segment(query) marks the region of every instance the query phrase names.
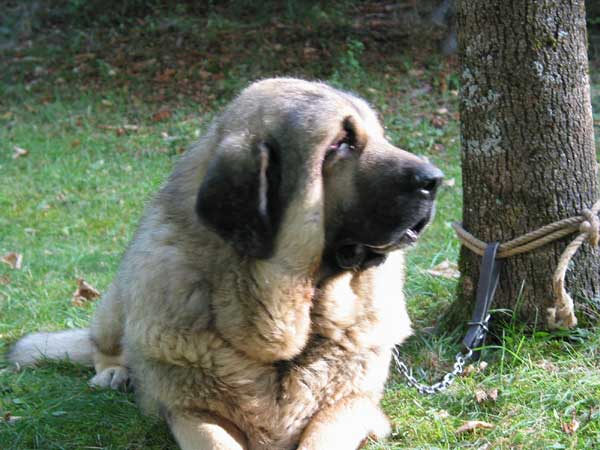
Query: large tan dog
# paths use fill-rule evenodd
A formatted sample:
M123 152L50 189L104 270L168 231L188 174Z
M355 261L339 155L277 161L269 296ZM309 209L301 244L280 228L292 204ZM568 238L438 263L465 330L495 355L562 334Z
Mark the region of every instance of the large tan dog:
M370 436L380 438L389 433L389 423L378 406L387 376L392 348L411 333L403 298L403 247L413 243L431 218L435 193L442 173L432 165L388 143L375 114L363 100L320 83L285 78L260 81L245 89L214 122L205 136L180 159L171 177L148 207L114 281L97 308L90 329L29 335L16 343L9 357L22 366L47 358L65 358L95 365L94 385L117 388L131 381L144 409L164 415L181 449L355 449Z

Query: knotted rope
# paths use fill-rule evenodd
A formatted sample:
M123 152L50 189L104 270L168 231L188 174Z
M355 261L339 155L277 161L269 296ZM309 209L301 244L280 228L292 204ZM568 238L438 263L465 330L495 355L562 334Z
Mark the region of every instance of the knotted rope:
M547 309L548 316L547 320L549 328L574 327L578 324L574 312L574 306L572 298L565 289L565 277L569 262L584 242L588 240L593 247L597 247L600 239L600 222L598 215L600 208L600 200L594 204L592 208L583 210L580 215L557 221L502 244L500 244L496 258L505 258L531 251L576 232L579 232L578 236L568 245L561 255L553 275L552 282L555 299L555 306ZM483 256L487 243L480 240L464 229L460 223L453 223L452 225L459 239L465 246L478 255Z

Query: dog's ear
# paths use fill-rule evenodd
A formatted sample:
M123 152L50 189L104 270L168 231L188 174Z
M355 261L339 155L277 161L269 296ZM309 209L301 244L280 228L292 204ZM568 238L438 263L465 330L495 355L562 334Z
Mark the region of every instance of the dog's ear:
M260 141L250 145L232 142L223 144L219 152L210 164L199 190L196 203L196 211L202 221L224 239L232 244L238 252L256 258L269 258L273 253L276 235L281 217L280 187L281 181L281 171L279 155L276 145Z

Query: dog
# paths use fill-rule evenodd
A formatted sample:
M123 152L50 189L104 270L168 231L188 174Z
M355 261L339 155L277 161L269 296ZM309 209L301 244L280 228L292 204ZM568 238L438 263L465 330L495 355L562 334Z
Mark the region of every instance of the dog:
M23 367L48 359L66 359L96 367L92 385L117 389L131 383L143 411L163 416L181 449L276 450L356 449L369 438L382 439L391 432L388 420L379 407L394 347L412 333L403 297L404 248L414 244L433 216L435 195L443 177L439 168L389 143L375 113L362 98L322 83L278 77L256 82L241 92L212 123L206 134L179 159L171 176L149 205L123 258L115 279L98 305L89 329L27 335L13 346L8 359Z

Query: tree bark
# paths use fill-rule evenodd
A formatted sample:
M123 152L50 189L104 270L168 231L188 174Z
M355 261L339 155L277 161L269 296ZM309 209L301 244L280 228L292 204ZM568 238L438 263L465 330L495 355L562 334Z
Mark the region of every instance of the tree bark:
M457 9L459 54L461 61L461 123L463 184L464 188L463 227L486 242L494 241L505 242L554 221L579 214L585 208L590 208L599 197L598 180L588 74L587 48L584 0L563 1L483 0L460 0ZM511 257L505 260L493 308L505 308L514 312L510 319L539 328L547 327L547 310L554 306L551 277L561 253L575 234L526 254ZM583 315L598 321L600 283L600 254L585 243L573 260L566 278L567 289L576 302L576 310L581 323ZM480 257L463 247L460 257L461 279L459 283L459 298L450 308L445 325L454 326L467 320L472 308L479 271Z

